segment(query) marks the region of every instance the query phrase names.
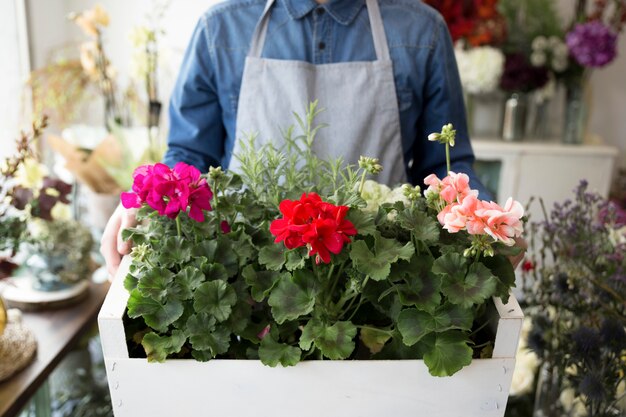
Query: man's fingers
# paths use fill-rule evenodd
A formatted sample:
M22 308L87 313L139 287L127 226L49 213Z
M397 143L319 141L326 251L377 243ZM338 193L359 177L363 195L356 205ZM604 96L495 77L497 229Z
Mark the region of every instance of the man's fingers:
M108 222L103 233L101 240L100 251L104 258L109 274L113 277L117 271L121 260L121 257L116 244L117 234L120 227L121 221L120 213L116 210Z
M132 245L130 241L124 241L121 234L124 229L133 227L137 224L136 215L136 210L132 209L127 210L123 210L121 214L121 219L120 226L117 232L117 249L120 254L125 255L130 253Z

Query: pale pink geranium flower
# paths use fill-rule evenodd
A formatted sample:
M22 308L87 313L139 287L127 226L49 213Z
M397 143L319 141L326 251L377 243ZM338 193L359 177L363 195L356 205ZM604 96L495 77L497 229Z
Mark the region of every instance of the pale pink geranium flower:
M479 202L476 196L471 194L464 198L461 204L455 203L449 205L437 215L439 221L448 232L452 233L456 233L462 230L466 229L467 223L474 218L476 209L478 206Z
M477 197L479 191L475 190L472 190L469 185L469 178L466 174L450 172L442 181L442 188L440 194L445 201L450 204L455 202L462 203L463 199L468 196L472 196Z
M515 242L514 238L522 235L523 227L521 219L524 214L524 210L521 204L510 197L506 202L504 207L501 207L497 204L493 202L482 202L481 206L475 212L477 222L482 222L482 225L473 225L477 230L483 227L485 233L489 235L497 241L501 241L508 246L513 246Z

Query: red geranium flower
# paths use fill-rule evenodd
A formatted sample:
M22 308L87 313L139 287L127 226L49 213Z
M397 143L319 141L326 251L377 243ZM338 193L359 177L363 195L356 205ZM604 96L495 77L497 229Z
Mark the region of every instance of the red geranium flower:
M303 246L309 247L309 256L316 255L316 263L320 262L329 263L331 253L337 254L341 252L343 245L351 241L350 237L358 233L352 223L344 218L350 208L346 206L336 206L323 201L316 193L304 193L300 200L285 200L280 203L279 208L283 217L272 222L270 226L270 232L276 236L275 242L283 241L288 250Z

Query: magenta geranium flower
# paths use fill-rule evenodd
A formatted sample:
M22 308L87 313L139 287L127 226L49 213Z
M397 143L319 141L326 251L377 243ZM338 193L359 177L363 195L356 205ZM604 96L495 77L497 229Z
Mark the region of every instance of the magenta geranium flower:
M139 208L145 203L163 216L175 219L181 211L188 213L189 217L199 222L204 220L203 210L211 210L210 201L213 195L206 179L202 178L198 169L179 161L173 169L162 163L140 166L133 172L133 181L132 192L124 192L121 196L122 205L126 208Z

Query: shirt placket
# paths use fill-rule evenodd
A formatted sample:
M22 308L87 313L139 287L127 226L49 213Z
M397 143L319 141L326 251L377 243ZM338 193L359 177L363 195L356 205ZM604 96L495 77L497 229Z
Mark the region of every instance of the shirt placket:
M319 6L313 10L313 55L315 64L322 64L330 62L331 55L330 50L331 44L330 34L331 36L331 20L323 6Z

